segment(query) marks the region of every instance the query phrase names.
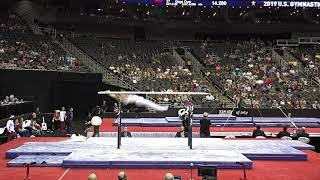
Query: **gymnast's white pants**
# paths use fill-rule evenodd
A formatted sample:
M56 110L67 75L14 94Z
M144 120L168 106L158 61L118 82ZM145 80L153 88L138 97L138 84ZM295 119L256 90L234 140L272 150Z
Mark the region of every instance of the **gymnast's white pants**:
M156 103L155 103L140 96L136 95L128 95L127 99L126 100L125 105L132 104L134 104L139 107L148 107L153 109L157 111L166 111L168 110L168 106L161 106Z

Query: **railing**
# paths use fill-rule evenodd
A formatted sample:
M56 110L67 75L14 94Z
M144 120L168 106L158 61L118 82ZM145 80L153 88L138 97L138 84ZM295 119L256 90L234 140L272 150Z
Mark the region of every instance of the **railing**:
M81 50L76 47L70 42L65 38L61 37L63 38L59 41L64 48L69 52L75 56L86 66L92 71L97 73L101 73L102 74L102 78L106 83L119 86L125 88L133 89L134 88L129 86L132 86L117 77L111 73L108 69L101 65L92 58L85 53Z
M222 89L219 88L221 87L218 87L216 83L211 80L211 79L206 76L204 76L206 80L216 88L219 92L219 93L223 94L221 93L224 93ZM236 100L234 100L230 95L224 94L226 95L221 95L224 96L233 104L237 106Z
M288 46L294 47L299 46L299 44L298 40L284 39L278 39L276 42L277 46L281 46L290 47Z
M192 64L192 68L193 72L194 73L198 72L199 73L202 68L203 70L203 67L201 63L199 63L197 59L187 50L185 50L185 55L186 59L191 60Z
M282 46L287 47L293 46L294 47L301 45L299 44L319 45L320 41L320 37L300 37L296 39L280 39L276 40L276 45L280 47Z
M283 53L284 51L283 57L284 55L284 59L288 61L292 61L296 62L297 65L295 66L298 68L299 72L300 72L304 75L307 76L307 73L305 72L305 68L302 64L299 59L298 59L289 52L290 51L284 50Z
M41 32L42 34L46 34L55 38L57 37L57 33L56 29L52 28L42 27L38 27L38 28Z
M185 56L186 58L191 60L192 61L192 65L194 72L192 73L198 74L211 86L216 89L219 93L223 93L223 91L213 82L206 76L204 74L202 71L203 70L205 70L205 68L193 55L189 50L185 50ZM222 95L219 97L225 97L224 100L226 100L232 103L233 104L235 103L233 99L229 96L226 96Z
M186 64L185 62L174 48L172 54L173 52L172 56L173 54L173 57L177 63L178 65L179 63L179 65L184 67Z
M288 63L289 61L293 61L297 63L297 66L294 67L297 67L299 73L306 77L307 77L307 79L311 81L311 83L313 82L311 77L308 71L306 71L306 68L302 65L300 61L289 52L287 50L283 50L283 57L277 53L275 49L272 49L272 59L277 62L280 66L284 67L288 67Z
M272 49L272 60L276 61L282 68L283 66L286 67L288 66L288 62L280 55L276 52L276 49Z
M303 75L308 78L311 82L312 83L316 83L316 85L320 87L320 83L319 80L313 77L315 75L311 73L307 67L303 66L303 65L299 59L298 59L289 52L290 51L284 50L284 55L285 59L290 60L292 60L296 62L297 64L298 71Z
M298 43L301 44L310 44L319 45L320 41L320 37L299 37L298 39Z
M320 34L316 33L316 37L298 37L297 39L297 34L295 39L281 39L277 40L277 46L282 46L286 47L304 45L319 45L320 43L320 37L317 36ZM285 50L285 52L284 56L286 56L285 59L289 60L289 58L293 59L298 63L300 72L302 73L310 79L313 81L310 81L316 83L319 87L320 89L320 80L319 75L320 75L318 71L316 72L310 72L310 69L307 67L303 66L300 60L299 60L295 57L289 52Z

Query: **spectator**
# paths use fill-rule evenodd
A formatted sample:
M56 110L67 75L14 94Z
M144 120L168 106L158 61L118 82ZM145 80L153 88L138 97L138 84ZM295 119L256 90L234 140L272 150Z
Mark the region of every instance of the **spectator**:
M67 113L66 117L66 121L67 133L70 134L72 129L73 115L73 108L71 107Z
M95 116L101 116L102 114L102 110L100 106L98 105L92 109L92 115Z
M93 137L98 137L100 136L99 132L100 130L100 126L102 122L102 121L101 117L97 116L93 116L90 122L91 122L91 124L93 127L94 132L93 133Z
M298 139L300 137L305 137L309 138L309 133L306 132L306 128L304 127L297 129L296 133L292 136L296 139Z
M90 112L89 112L87 116L87 120L85 121L85 125L84 136L87 136L87 134L92 127L91 120L92 116Z
M184 126L181 126L180 129L180 131L176 133L176 136L174 137L188 137L188 134L185 130Z
M97 176L93 173L88 176L88 180L97 180Z
M32 126L31 124L32 130L32 135L35 136L40 136L41 134L41 127L36 121L32 121Z
M34 121L38 122L37 115L34 111L31 115L32 116L31 121Z
M261 136L266 137L266 136L263 130L260 129L262 128L258 125L257 127L256 125L256 128L253 132L252 137L255 138L259 136Z
M52 121L52 130L55 131L53 130L58 130L60 127L60 122L61 124L60 119L60 110L55 110Z
M8 134L8 141L11 141L16 138L15 125L13 118L15 117L12 115L11 115L9 120L7 121L6 126L6 130Z
M216 98L212 95L210 94L206 96L203 100L204 101L214 101L215 99Z
M40 115L41 114L40 109L38 106L35 111L36 115Z
M14 117L15 116L11 115L9 120L7 121L6 125L6 129L8 133L14 133L15 131L15 124L13 120Z
M164 180L174 180L174 176L170 173L166 173L164 177Z
M127 176L125 172L121 171L122 172L119 172L118 176L118 180L127 180Z
M23 137L23 131L22 126L23 118L21 117L20 119L16 119L15 124L15 131L17 134L17 136Z
M60 113L59 117L60 123L60 130L61 132L65 131L65 124L66 114L65 107L62 107Z
M40 119L44 118L43 117L43 116L42 112L41 112L39 107L37 107L35 111L36 116Z
M186 113L181 116L182 120L182 124L184 128L184 131L188 132L189 130L190 122L190 118L188 114L189 113Z
M24 135L24 137L30 137L32 134L33 129L32 126L32 121L30 120L24 120L22 124L22 127L25 132Z
M9 96L6 96L4 100L3 99L2 104L6 105L7 103L8 105L10 101Z
M102 111L103 113L107 112L107 108L108 108L107 104L105 100L103 100L103 102L101 106Z
M119 109L118 105L119 104L115 103L114 104L113 112L118 113Z
M210 130L211 122L212 121L208 120L208 113L204 112L206 113L203 113L203 117L200 121L200 137L205 138L210 137Z
M290 133L287 131L287 127L284 127L282 131L280 131L277 135L278 138L281 138L285 136L290 137Z
M9 98L9 104L13 104L18 102L18 100L14 95L10 95Z
M124 127L124 131L122 132L121 133L121 137L132 137L131 132L128 131L128 127Z
M314 101L312 105L312 108L315 109L319 109L319 105L317 101Z
M13 95L9 95L11 96L5 96L4 100L2 101L0 101L0 104L3 105L15 104L19 103L23 103L23 100L22 99L19 101L20 100Z
M25 127L23 116L22 118L21 116L17 125L16 123L16 131L20 136L21 137L29 137L30 135L29 129L28 131Z

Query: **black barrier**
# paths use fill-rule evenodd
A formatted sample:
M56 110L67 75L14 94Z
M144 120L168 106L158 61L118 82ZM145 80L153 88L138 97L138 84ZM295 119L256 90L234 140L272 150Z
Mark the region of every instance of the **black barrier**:
M33 102L25 102L23 103L16 104L4 105L0 105L0 119L2 119L10 117L10 115L19 115L23 114L34 111Z
M255 117L285 117L285 115L278 109L260 109L234 108L236 109L228 108L217 108L213 109L207 108L195 108L194 110L194 114L202 114L203 112L207 112L210 114L232 114L238 117L251 117L252 115ZM164 112L158 112L154 113L146 112L131 112L123 113L123 118L137 118L146 117L144 118L153 117L158 117L156 118L165 117L177 117L179 108L170 108L168 111ZM284 113L289 114L287 113L291 113L291 117L320 117L320 110L314 109L283 109ZM112 112L108 112L104 114L104 117L115 117L115 114Z
M280 109L257 109L235 108L232 112L232 108L219 108L218 111L219 114L232 114L239 117L251 117L252 115L255 117L285 117L285 116ZM316 109L282 109L285 114L291 113L291 117L320 117L320 110Z
M34 107L40 107L41 112L52 112L53 110L62 106L73 107L75 114L85 113L94 106L98 104L99 98L97 92L102 88L102 78L101 74L91 73L61 72L63 71L46 71L24 70L12 70L0 69L0 82L1 86L0 91L0 96L6 96L12 94L19 98L19 97L30 96L34 97Z

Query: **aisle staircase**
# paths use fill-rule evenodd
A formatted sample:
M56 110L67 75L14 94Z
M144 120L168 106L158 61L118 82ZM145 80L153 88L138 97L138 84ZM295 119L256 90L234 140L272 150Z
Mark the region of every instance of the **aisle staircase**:
M236 106L236 103L230 98L222 94L222 90L215 86L213 82L211 82L208 78L203 75L202 71L206 69L205 68L192 54L188 49L184 49L184 54L183 54L176 52L173 54L180 57L176 57L176 59L183 60L184 62L182 63L186 65L187 61L191 61L190 71L193 73L194 79L195 79L199 82L200 81L202 81L204 84L209 90L213 96L217 96L220 101L224 103L227 108L232 108Z

